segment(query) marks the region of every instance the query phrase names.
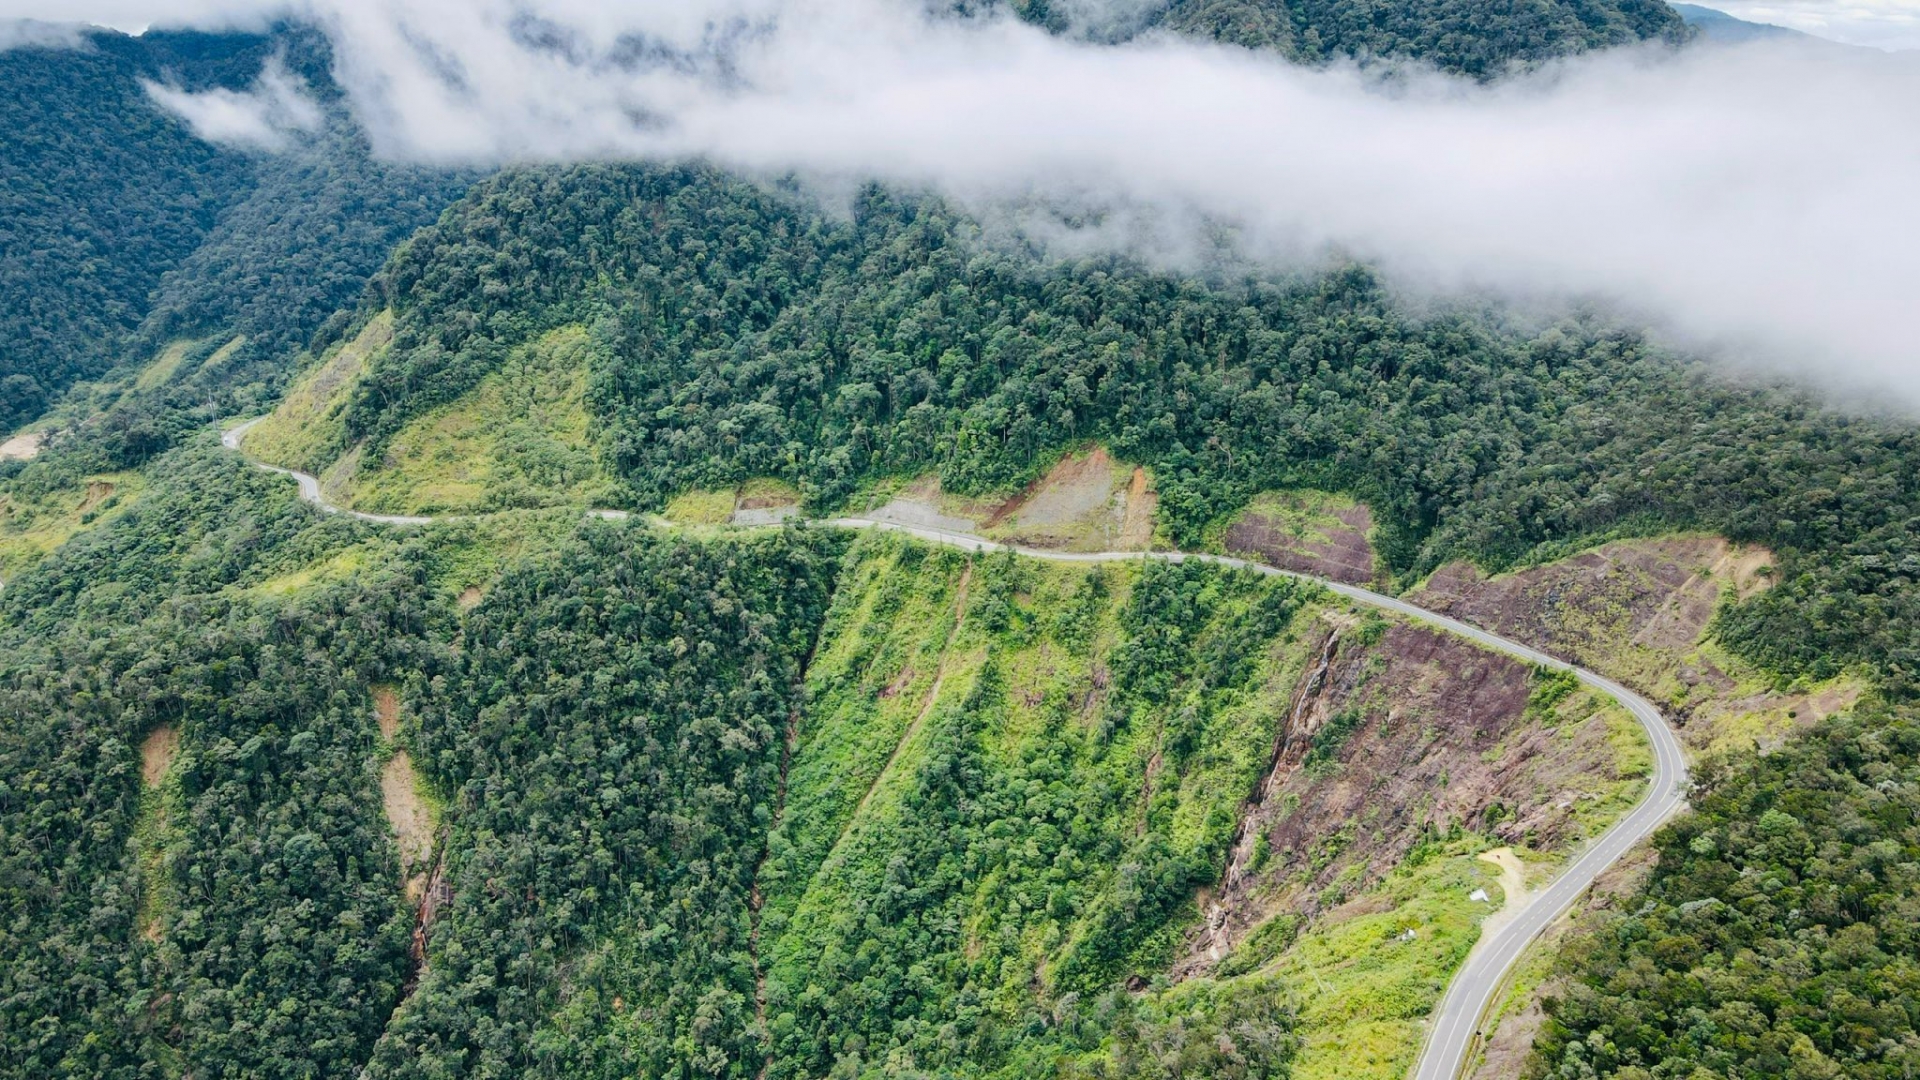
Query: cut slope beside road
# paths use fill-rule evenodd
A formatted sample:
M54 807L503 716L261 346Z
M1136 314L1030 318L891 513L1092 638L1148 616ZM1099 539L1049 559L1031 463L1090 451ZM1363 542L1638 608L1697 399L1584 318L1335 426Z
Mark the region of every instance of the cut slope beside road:
M1063 552L1003 545L974 535L858 517L844 517L823 522L832 527L900 532L925 541L977 552L1009 550L1027 557L1058 562L1093 563L1146 559L1171 562L1200 561L1311 581L1349 600L1457 634L1481 645L1548 669L1571 672L1582 682L1617 700L1643 727L1653 748L1653 772L1645 798L1597 839L1513 917L1481 940L1451 983L1430 1023L1428 1039L1414 1072L1414 1080L1456 1080L1476 1045L1481 1022L1504 980L1530 944L1577 901L1599 876L1686 804L1687 768L1679 737L1652 703L1612 680L1515 641L1373 590L1229 556L1179 552ZM368 514L329 504L313 475L252 461L258 467L295 478L302 499L329 513L341 513L376 523L406 526L430 524L435 518ZM251 421L223 432L223 445L238 452ZM626 518L622 511L592 510L591 516Z

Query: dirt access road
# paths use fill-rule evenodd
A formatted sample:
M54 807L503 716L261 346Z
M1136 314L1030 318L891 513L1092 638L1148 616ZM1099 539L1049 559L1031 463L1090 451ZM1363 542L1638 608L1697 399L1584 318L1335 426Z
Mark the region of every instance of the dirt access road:
M1611 696L1630 712L1645 730L1654 750L1654 772L1645 798L1596 840L1557 877L1481 939L1451 983L1428 1028L1428 1036L1412 1080L1457 1080L1477 1044L1483 1019L1506 978L1527 947L1557 919L1610 867L1684 806L1689 775L1679 737L1652 703L1616 682L1525 645L1373 590L1229 556L1176 552L1062 552L1003 545L971 534L857 517L824 521L827 526L900 532L933 543L979 552L1010 550L1027 557L1060 562L1094 563L1149 559L1171 562L1200 561L1311 581L1352 601L1445 630L1543 668L1571 672L1583 683ZM302 498L325 511L390 525L425 525L434 518L367 514L336 507L325 500L315 476L252 461L258 467L295 478ZM222 433L223 445L238 452L244 433L257 419ZM591 510L589 516L625 518L621 511Z

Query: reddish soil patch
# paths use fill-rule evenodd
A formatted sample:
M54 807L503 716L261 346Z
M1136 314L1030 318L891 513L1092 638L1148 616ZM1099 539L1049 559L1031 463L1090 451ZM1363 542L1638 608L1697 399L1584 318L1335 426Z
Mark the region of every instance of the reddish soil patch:
M392 740L396 737L400 715L400 708L396 691L390 686L374 687L373 696L377 723L383 739Z
M1730 553L1726 541L1710 537L1678 537L1611 544L1553 563L1488 580L1472 565L1458 562L1443 566L1410 601L1532 644L1570 660L1597 662L1628 641L1659 649L1690 649L1702 635L1720 598L1721 586L1710 570Z
M1047 530L1067 527L1107 507L1113 488L1113 462L1104 447L1096 446L1082 456L1065 457L1023 493L1003 504L986 523L989 529L1014 521L1024 530Z
M151 731L141 745L142 769L142 778L145 785L150 788L158 786L167 774L177 754L179 743L179 734L177 729L170 725L162 725Z
M431 818L417 791L417 778L409 756L405 751L397 751L387 761L381 771L381 787L383 806L396 835L404 874L410 877L423 871L431 854L433 843Z
M1452 563L1439 569L1410 601L1523 641L1616 678L1653 698L1694 744L1710 744L1721 731L1764 730L1766 739L1852 704L1854 693L1788 696L1768 691L1741 695L1737 680L1697 650L1724 595L1750 596L1770 583L1773 556L1761 548L1736 548L1717 537L1682 537L1615 542L1556 562L1488 579L1467 563Z
M1229 528L1223 544L1230 553L1288 570L1310 574L1350 584L1367 585L1375 580L1377 563L1368 536L1373 526L1370 509L1358 504L1335 515L1338 525L1328 525L1316 535L1297 536L1281 522L1250 510Z
M1045 476L995 509L983 526L1018 543L1033 547L1090 551L1113 550L1144 550L1151 546L1157 498L1145 469L1135 468L1121 480L1116 465L1104 447L1095 445L1080 455L1064 457Z
M911 684L912 680L917 676L917 672L911 667L903 667L900 673L879 692L879 699L889 699L896 696Z
M1527 719L1530 667L1440 632L1396 624L1374 646L1357 646L1333 637L1297 687L1265 781L1250 800L1217 902L1179 973L1200 973L1276 910L1288 909L1309 917L1363 889L1400 863L1429 826L1442 832L1455 823L1486 831L1508 843L1551 849L1570 839L1577 794L1616 776L1615 755L1601 723L1582 724L1572 734L1543 728ZM1269 854L1263 867L1245 860L1263 834ZM1362 868L1348 891L1327 888L1356 864ZM1497 822L1488 816L1496 803L1504 810Z
M111 497L116 489L113 483L100 480L89 481L84 497L75 510L83 513L95 509Z
M470 585L463 590L457 598L457 605L462 611L474 609L482 600L482 593L479 587Z
M1154 521L1157 510L1157 493L1151 487L1146 471L1137 466L1133 471L1126 493L1124 515L1120 539L1119 550L1147 550L1153 545Z

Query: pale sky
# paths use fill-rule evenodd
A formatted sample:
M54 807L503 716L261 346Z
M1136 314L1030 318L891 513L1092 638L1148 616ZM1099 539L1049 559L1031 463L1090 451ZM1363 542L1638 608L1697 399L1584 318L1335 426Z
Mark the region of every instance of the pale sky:
M1749 21L1779 25L1845 43L1897 50L1920 49L1920 0L1716 0L1700 3Z

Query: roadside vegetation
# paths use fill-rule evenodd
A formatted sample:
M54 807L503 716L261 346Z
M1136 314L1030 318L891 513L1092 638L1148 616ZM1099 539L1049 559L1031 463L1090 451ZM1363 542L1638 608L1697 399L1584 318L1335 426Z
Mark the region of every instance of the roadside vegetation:
M378 162L340 110L319 35L281 27L268 36L94 33L91 50L8 49L0 182L10 216L0 282L0 436L33 420L34 457L0 461L0 1076L973 1078L1376 1077L1405 1075L1427 1014L1504 896L1490 847L1547 871L1632 804L1650 765L1632 720L1574 682L1342 603L1315 586L1202 564L1057 565L775 522L791 508L927 513L998 538L1065 549L1213 548L1396 591L1615 675L1656 697L1704 753L1690 811L1657 836L1658 863L1527 964L1502 1010L1542 987L1535 1052L1502 1058L1530 1080L1908 1077L1920 1060L1920 835L1920 427L1843 413L1791 388L1735 384L1592 311L1540 325L1465 302L1410 314L1364 266L1278 277L1216 250L1204 274L1175 275L1121 256L1057 260L928 197L866 188L831 215L796 191L695 166L520 167L486 178L443 214L469 177ZM1471 0L1421 0L1384 11L1310 0L1177 0L1112 37L1158 26L1321 60L1414 57L1477 77L1613 41L1682 36L1663 4L1540 0L1520 16ZM190 87L245 87L274 49L316 88L329 126L281 156L251 157L202 145L133 89L163 71ZM321 514L215 445L217 424L267 414L247 452L319 475L332 499L375 511L482 512L407 531ZM1015 4L1060 33L1094 33L1065 5ZM628 522L582 521L590 504L637 510Z

